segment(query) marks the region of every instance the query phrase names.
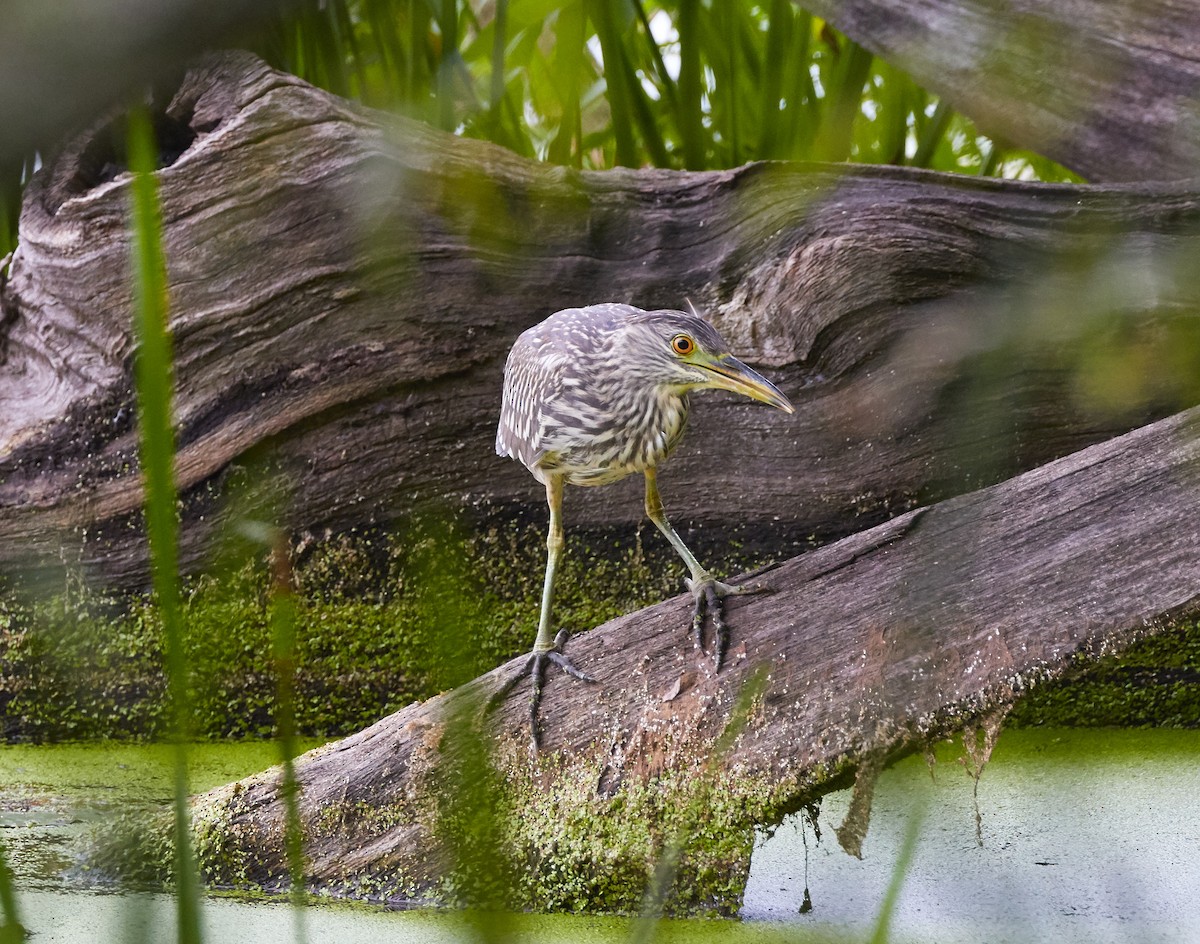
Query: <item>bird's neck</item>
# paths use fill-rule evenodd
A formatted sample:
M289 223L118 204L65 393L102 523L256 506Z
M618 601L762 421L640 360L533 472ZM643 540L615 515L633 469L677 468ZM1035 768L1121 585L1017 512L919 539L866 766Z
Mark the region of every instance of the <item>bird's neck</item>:
M657 458L663 458L672 450L682 435L686 426L689 407L689 397L687 389L664 385L653 388L652 403L648 404L648 415L650 420L646 428L647 437L653 441L653 445L649 447Z

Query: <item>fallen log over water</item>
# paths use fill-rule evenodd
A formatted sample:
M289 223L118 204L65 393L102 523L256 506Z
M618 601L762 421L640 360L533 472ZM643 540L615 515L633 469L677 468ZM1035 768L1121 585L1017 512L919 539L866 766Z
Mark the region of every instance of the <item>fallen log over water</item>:
M451 775L470 746L460 721L479 717L479 700L520 664L515 661L461 688L398 712L357 734L309 753L297 764L309 885L329 892L399 899L454 894L456 792L466 804L489 803L499 837L487 869L516 877L510 904L550 905L548 886L596 889L604 873L609 905L635 909L656 858L677 831L709 837L686 847L682 905L734 910L746 876L754 826L771 825L858 771L868 780L885 762L1003 710L1033 681L1057 674L1077 656L1115 649L1200 605L1200 514L1200 410L1192 410L1081 451L1000 484L925 507L753 576L771 591L728 600L733 639L727 666L718 674L689 641L690 598L678 597L612 621L570 642L571 657L599 679L595 686L553 676L541 704L546 750L534 761L527 752L526 690L520 687L483 726L499 793L485 800ZM286 879L278 772L270 772L198 798L210 879L236 881L223 863L237 861L241 879L276 887ZM738 695L760 671L766 675L744 721L714 753ZM661 799L651 818L643 804L649 791ZM847 844L866 826L848 826Z
M707 395L695 406L693 428L662 477L665 499L682 524L743 525L792 542L838 538L909 508L994 481L1197 402L1194 278L1200 195L1184 186L1074 187L976 179L899 169L757 164L709 174L633 169L583 173L528 162L498 148L353 106L241 53L208 57L155 112L163 148L160 186L172 304L184 567L199 570L229 515L226 498L247 481L287 501L277 522L295 533L386 524L421 501L541 509L541 492L518 465L493 455L503 358L516 335L557 308L609 299L676 308L689 298L710 314L744 359L767 370L798 407L792 418L732 397ZM18 248L0 282L0 570L61 561L118 588L144 585L146 573L131 377L128 193L117 122L102 123L64 148L27 187ZM635 482L570 495L569 526L626 526L642 518L641 491ZM1122 369L1131 351L1156 370Z

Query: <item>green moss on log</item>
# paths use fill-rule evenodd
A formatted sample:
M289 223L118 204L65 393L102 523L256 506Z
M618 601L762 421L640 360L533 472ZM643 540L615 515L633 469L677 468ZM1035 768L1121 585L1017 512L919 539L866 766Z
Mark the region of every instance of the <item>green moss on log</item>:
M440 690L447 675L431 637L439 627L438 613L450 606L470 628L471 644L464 650L474 664L454 666L454 674L481 672L528 649L537 617L544 561L544 537L539 527L508 523L474 534L443 522L411 525L392 534L355 534L302 538L292 548L298 595L296 716L300 734L319 737L344 735ZM0 734L8 742L160 737L166 725L162 635L154 607L145 596L112 597L69 579L60 593L31 600L14 587L0 588ZM248 558L187 582L185 612L194 711L193 734L199 738L261 737L273 734L276 684L270 658L269 577L263 559ZM1080 665L1060 680L1039 686L1017 704L1010 725L1199 725L1200 721L1200 626L1187 621L1135 645L1123 655ZM681 566L657 533L629 537L569 535L556 604L557 623L579 631L681 591ZM722 553L705 552L720 572L737 572L762 564L764 559L727 546Z
M1060 677L1035 687L1015 705L1005 722L1006 726L1082 727L1089 726L1149 727L1200 727L1200 621L1181 621L1136 642L1121 653L1092 661L1082 657Z
M604 756L532 761L524 744L507 744L486 760L478 755L462 763L463 743L450 748L444 740L430 755L431 766L404 804L376 806L358 801L322 808L303 822L305 848L318 850L329 833L362 835L365 844L386 831L421 826L429 839L413 859L381 859L308 882L311 893L409 906L419 904L505 910L629 915L645 913L647 892L666 859L672 862L659 906L665 915L733 915L741 906L757 824L782 820L797 786L726 771L718 783L702 757L665 775L624 782L608 795L596 790ZM193 807L192 831L198 874L208 887L271 894L286 892L281 824L245 816L256 783L279 776L276 768L220 790ZM140 811L104 825L86 856L90 868L109 879L139 887L167 887L173 860L169 814ZM488 774L480 777L479 762L487 765Z

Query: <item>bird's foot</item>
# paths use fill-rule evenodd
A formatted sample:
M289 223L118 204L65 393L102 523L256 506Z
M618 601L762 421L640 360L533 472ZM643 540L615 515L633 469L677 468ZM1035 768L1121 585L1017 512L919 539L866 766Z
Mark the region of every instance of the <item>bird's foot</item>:
M695 600L692 627L696 648L704 651L703 627L705 614L709 615L713 624L715 639L714 659L716 671L720 672L729 644L729 629L724 619L723 600L725 596L762 592L767 588L755 584L734 586L717 580L709 574L684 580Z
M489 712L505 699L522 679L529 677L531 681L531 696L529 716L533 748L535 752L540 748L541 736L538 715L547 666L553 664L572 677L585 682L596 682L595 678L582 671L571 662L562 651L570 635L568 630L562 629L555 638L553 648L530 654L523 666L506 679L488 700L486 708Z

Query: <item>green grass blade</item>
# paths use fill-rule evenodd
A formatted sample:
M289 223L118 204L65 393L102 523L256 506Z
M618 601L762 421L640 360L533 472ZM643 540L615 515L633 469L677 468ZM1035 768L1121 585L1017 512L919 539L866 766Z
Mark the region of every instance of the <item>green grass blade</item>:
M2 259L15 248L17 240L17 223L19 204L19 188L17 188L17 196L12 196L8 193L0 193L0 259ZM0 272L0 277L4 273Z
M762 159L770 159L779 156L782 119L780 102L783 97L783 83L787 58L792 49L794 37L794 21L791 0L772 0L769 15L761 93L760 133L757 156ZM788 109L799 109L800 102L789 101Z
M284 840L290 883L290 897L293 905L294 939L300 944L305 941L304 908L307 902L302 826L299 811L299 783L296 776L294 760L297 754L297 738L295 713L296 643L297 604L287 539L282 532L275 532L271 554L272 585L270 614L273 660L276 677L276 733L283 771L281 791L285 806Z
M437 95L429 94L437 88L438 65L431 48L431 29L434 15L426 3L412 3L410 18L406 35L407 51L406 59L407 75L406 85L412 104L412 116L432 123L436 122Z
M902 888L909 872L925 817L925 811L922 806L911 811L905 834L898 857L894 865L887 889L877 917L870 944L886 944L890 935L891 924Z
M0 260L16 248L23 188L26 181L32 172L33 156L25 157L0 166Z
M441 52L437 70L438 126L445 131L453 130L455 124L454 101L454 78L456 71L455 62L459 42L458 19L458 8L456 0L442 0L437 20L442 36Z
M581 167L583 155L581 77L585 62L586 16L582 0L573 0L560 8L555 26L555 43L553 57L549 67L558 89L562 115L558 132L550 146L548 155L550 162Z
M330 21L329 31L343 57L348 57L353 66L353 73L356 85L356 95L361 101L370 86L367 65L364 53L360 46L351 13L345 0L338 0L329 4L328 10Z
M405 539L422 601L419 605L430 634L423 657L438 689L460 689L448 702L441 719L444 726L437 752L437 779L443 786L438 795L434 832L452 860L450 882L465 932L459 939L485 944L513 941L507 909L511 906L514 883L519 880L504 850L505 821L511 810L505 782L491 756L495 746L488 732L483 689L463 687L490 663L472 632L471 600L478 594L463 565L463 539L451 519L435 512L415 524Z
M4 847L0 843L0 919L0 944L19 944L27 939L28 934L20 923L12 872L8 865Z
M641 0L631 0L634 10L640 24L646 48L651 60L654 75L660 88L667 112L678 113L678 91L666 65L661 49L654 37L650 18Z
M698 831L705 819L709 795L716 783L717 766L730 749L749 721L752 710L765 691L769 674L766 666L759 666L749 677L739 691L728 721L712 747L701 775L703 788L686 810L685 825L665 843L656 863L645 894L641 912L632 925L629 938L630 944L650 944L655 938L660 920L690 835Z
M788 105L781 122L781 136L776 157L797 160L811 160L815 140L820 124L821 110L811 69L815 51L819 46L815 36L815 24L812 16L803 11L797 11L794 32L788 55L788 75L783 86Z
M703 79L701 61L701 0L680 0L676 23L679 35L680 55L680 69L678 83L678 125L684 153L684 166L691 170L705 169L706 149L702 120Z
M844 45L839 54L836 67L826 90L826 112L821 128L821 137L816 157L821 160L837 162L850 158L855 124L860 113L864 87L873 59L871 52L849 40L843 40Z
M980 163L979 172L979 176L995 176L1003 163L1004 155L1004 149L998 142L992 141L984 158Z
M636 123L652 164L659 167L669 167L671 162L659 124L659 119L654 112L650 100L633 69L629 65L627 59L623 56L622 65L626 73L624 83L625 87L632 90L630 97Z
M911 80L901 72L880 61L870 86L876 109L875 119L863 128L857 156L861 160L869 160L874 163L901 165L905 163L910 121L916 98Z
M615 164L630 167L638 166L639 162L633 127L636 120L635 105L633 99L634 91L630 86L624 61L624 53L618 33L612 0L590 0L589 11L603 55L607 97L610 106L612 131L615 143Z
M732 1L714 5L713 11L713 24L724 41L710 43L710 60L715 68L718 56L720 61L719 77L716 84L716 100L721 103L723 133L727 148L726 163L730 166L741 164L741 126L738 103L738 86L741 80L737 52L739 44L737 40L738 26L735 5Z
M922 130L916 151L912 160L912 165L918 167L930 167L938 147L945 135L946 131L954 111L947 105L945 101L939 100L932 117Z
M128 134L129 165L133 173L131 193L134 330L137 346L134 362L141 463L145 493L145 514L154 589L164 629L173 751L175 870L179 942L183 944L200 944L199 899L189 830L187 744L190 722L178 568L178 524L174 464L175 442L172 421L172 356L169 332L166 270L156 180L157 149L152 123L140 107L130 114Z
M498 130L501 123L501 112L505 95L505 52L508 38L507 25L508 0L496 0L494 19L494 34L492 48L491 71L491 90L489 98L492 126Z

